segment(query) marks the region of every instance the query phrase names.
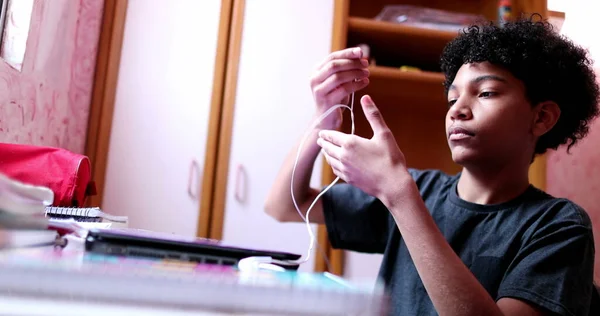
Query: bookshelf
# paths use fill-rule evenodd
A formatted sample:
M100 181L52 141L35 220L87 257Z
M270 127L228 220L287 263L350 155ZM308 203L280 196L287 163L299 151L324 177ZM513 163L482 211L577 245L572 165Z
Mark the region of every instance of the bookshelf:
M400 71L392 67L380 66L370 67L370 85L360 94L371 94L377 103L385 103L384 110L388 109L388 105L401 108L419 114L441 114L445 115L446 109L446 104L442 85L444 77L440 72L421 71Z
M356 46L362 43L368 43L371 49L372 55L376 57L378 63L393 64L403 60L409 60L412 66L428 69L434 68L435 69L443 49L448 42L457 35L457 33L446 31L418 28L387 22L376 21L372 19L357 17L350 17L348 20L348 47Z
M478 14L489 20L496 21L498 0L459 0L455 1L439 0L374 0L370 1L354 0L334 0L334 16L331 51L335 51L360 44L367 44L376 62L371 68L370 85L355 95L355 118L356 134L365 137L370 137L372 132L360 108L359 99L365 94L371 95L394 134L399 145L406 157L409 167L418 168L437 168L449 173L458 172L461 168L452 161L446 140L444 128L444 122L447 109L443 86L444 75L440 71L439 58L446 44L459 34L456 32L420 28L388 22L378 21L373 18L387 5L398 4L407 4L458 12ZM524 14L539 13L544 18L548 17L547 0L512 0L513 17ZM535 186L545 188L545 157L539 157L534 163L530 171L530 178ZM329 248L329 255L333 273L344 275L344 252ZM322 180L324 185L329 183L336 177L324 161ZM319 227L319 242L323 245L329 246L325 227ZM350 132L349 114L344 120L341 131ZM417 67L421 71L404 71L399 68L403 65ZM325 270L325 265L315 267L318 270Z

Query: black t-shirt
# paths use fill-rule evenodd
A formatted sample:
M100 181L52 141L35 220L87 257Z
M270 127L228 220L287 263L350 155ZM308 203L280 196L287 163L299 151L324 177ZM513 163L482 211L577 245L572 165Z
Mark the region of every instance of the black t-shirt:
M457 194L456 186L460 175L450 176L435 170L418 171L410 169L411 174L416 182L426 206L442 233L453 249L492 297L496 301L504 297L516 298L530 302L560 315L587 315L593 286L594 243L590 219L581 208L569 200L555 198L531 186L520 196L508 202L494 205L479 205L462 200ZM394 220L385 206L377 199L348 184L340 184L333 187L323 195L324 214L329 237L333 247L361 252L384 254L378 277L384 282L391 299L390 313L394 315L428 315L437 314L420 278Z

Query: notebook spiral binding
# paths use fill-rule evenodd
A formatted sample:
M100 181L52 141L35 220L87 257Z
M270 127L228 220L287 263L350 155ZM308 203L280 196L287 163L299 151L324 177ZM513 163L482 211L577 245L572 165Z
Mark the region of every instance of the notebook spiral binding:
M46 207L46 215L62 215L67 216L90 217L100 217L96 214L92 215L91 212L93 210L99 211L99 208L86 208L66 207Z
M45 211L46 217L75 217L92 221L101 221L104 219L115 222L127 223L128 219L127 216L116 216L102 212L102 210L98 207L89 207L85 208L71 207L64 207L48 206Z

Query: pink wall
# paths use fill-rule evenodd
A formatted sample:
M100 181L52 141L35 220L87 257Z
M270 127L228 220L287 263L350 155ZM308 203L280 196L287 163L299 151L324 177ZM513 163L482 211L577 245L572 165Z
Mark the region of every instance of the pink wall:
M8 65L4 60L0 60L0 142L21 143L61 147L80 153L84 151L96 56L104 0L35 0L25 56L21 73Z
M600 146L598 146L600 139L600 121L596 120L589 135L577 145L573 147L570 154L566 154L566 149L562 148L558 151L549 153L547 164L547 192L555 196L565 197L570 199L585 209L591 217L594 229L594 233L596 248L596 259L595 280L600 282Z
M596 120L591 127L589 135L572 149L568 155L565 148L549 153L547 164L547 192L555 196L568 198L582 206L589 214L593 223L596 248L596 259L595 280L600 283L600 145L600 120ZM588 49L592 58L596 61L596 72L600 79L600 40L595 33L589 30L597 29L598 25L596 14L600 8L600 4L577 0L571 0L566 4L566 18L561 33L567 36L577 43Z

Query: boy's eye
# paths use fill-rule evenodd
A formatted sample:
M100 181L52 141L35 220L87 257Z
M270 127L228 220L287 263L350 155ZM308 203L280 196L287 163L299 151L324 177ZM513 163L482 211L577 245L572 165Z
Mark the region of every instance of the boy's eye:
M453 106L456 102L458 100L454 99L453 100L449 100L448 102L448 106L449 108Z
M487 98L490 97L495 96L495 92L487 91L480 93L479 97Z

